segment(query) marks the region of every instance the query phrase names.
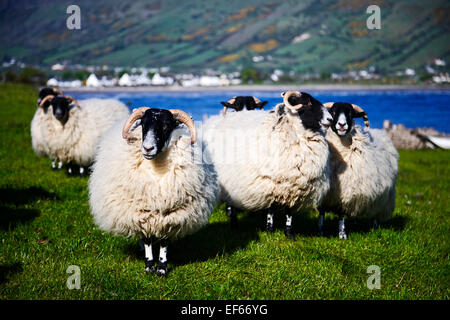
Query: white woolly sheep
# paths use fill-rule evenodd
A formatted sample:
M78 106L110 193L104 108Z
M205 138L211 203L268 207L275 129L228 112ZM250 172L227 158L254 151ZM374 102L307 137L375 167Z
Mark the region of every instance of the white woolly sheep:
M167 276L167 242L195 232L207 224L217 198L218 189L216 175L211 166L206 166L193 158L193 144L196 139L196 128L191 118L182 110L167 110L142 107L134 111L123 128L118 124L106 133L99 145L89 183L91 212L97 225L102 229L117 235L143 237L145 252L145 272L155 272L152 248L152 237L160 239L160 255L156 271L157 275ZM186 124L192 138L188 138L188 131L179 124Z
M72 175L72 164L80 165L80 176L85 174L85 167L89 166L93 161L97 146L100 139L105 132L118 121L126 119L129 115L129 109L121 102L114 99L89 99L77 101L70 97L55 97L51 95L46 97L42 100L41 104L48 104L49 111L52 116L46 117L42 128L43 136L47 144L48 153L51 158L69 164L68 173Z
M289 91L283 95L284 104L278 104L274 111L245 111L227 114L226 117L214 116L208 119L204 126L203 134L206 145L206 153L217 172L220 189L219 200L239 209L252 211L267 210L267 230L273 233L273 209L280 206L285 208L286 214L285 235L290 238L294 238L291 210L306 211L316 207L328 191L329 187L328 145L322 127L330 124L331 116L321 103L308 94L295 91Z
M346 103L325 103L333 117L332 130L328 130L326 137L330 147L331 189L319 208L319 235L322 235L324 215L326 211L333 211L339 215L339 239L347 239L344 221L344 216L355 217L366 217L375 219L379 221L384 221L392 217L395 206L395 188L398 172L398 153L390 139L383 130L373 129L364 130L355 124L353 119L362 117L367 127L370 125L365 111L357 105Z
M40 90L39 95L37 102L37 109L32 120L31 125L31 129L32 147L37 156L42 157L48 157L48 147L46 142L43 136L43 126L45 119L52 116L51 112L46 112L48 111L49 103L48 101L41 103L43 99L47 96L53 95L51 96L63 95L62 91L56 88L49 88L47 87ZM56 159L52 159L52 169L56 169ZM58 162L58 169L62 169L62 162Z
M221 103L224 107L222 111L222 115L226 115L227 111L229 108L233 109L237 112L245 110L254 110L258 109L263 110L268 101L262 101L256 97L252 96L234 96L234 97L225 102L223 100ZM230 224L233 229L237 228L237 216L236 209L230 205L226 204L226 213L230 218Z

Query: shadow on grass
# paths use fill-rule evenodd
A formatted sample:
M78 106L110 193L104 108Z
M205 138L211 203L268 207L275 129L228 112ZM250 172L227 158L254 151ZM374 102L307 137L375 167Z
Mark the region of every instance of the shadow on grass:
M23 272L23 268L22 263L18 262L15 263L7 264L0 265L0 284L6 283L8 279L13 275L17 273Z
M264 218L255 214L239 214L239 226L237 230L231 230L229 221L210 223L197 232L169 244L169 262L175 266L179 266L195 262L204 261L219 256L230 254L240 249L244 248L252 241L260 239L258 233L261 229L257 227L264 222ZM133 256L138 259L144 259L144 254L137 243L126 245L124 249L126 253ZM158 258L159 243L154 241L153 252L154 256Z
M15 228L19 224L30 222L36 218L40 215L40 211L35 209L16 208L6 207L1 206L0 209L0 230L11 230Z
M55 193L51 193L40 187L30 187L25 189L5 188L0 188L0 204L6 204L21 205L30 203L34 202L38 200L60 200Z
M7 230L14 229L18 224L30 222L40 215L40 211L35 209L21 208L20 206L38 201L39 200L58 200L59 198L53 193L49 192L42 188L38 187L31 187L26 189L4 188L0 188L0 230Z

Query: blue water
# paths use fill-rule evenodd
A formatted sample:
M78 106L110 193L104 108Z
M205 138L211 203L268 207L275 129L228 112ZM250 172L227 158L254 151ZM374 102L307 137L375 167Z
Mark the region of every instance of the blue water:
M308 91L314 97L324 103L329 101L354 103L362 107L368 114L371 126L375 128L381 128L384 120L388 119L395 123L402 123L408 128L425 127L432 127L439 131L450 133L450 90L436 91L432 90L414 91L409 90L389 91L377 90L373 91ZM84 99L96 97L101 98L114 98L118 99L134 108L144 106L159 108L176 108L181 109L192 115L195 120L201 120L204 115L214 115L219 113L222 108L220 101L226 101L230 98L237 95L251 95L269 101L266 110L281 102L280 92L256 91L202 92L160 92L138 93L129 92L117 93L66 93L77 99Z

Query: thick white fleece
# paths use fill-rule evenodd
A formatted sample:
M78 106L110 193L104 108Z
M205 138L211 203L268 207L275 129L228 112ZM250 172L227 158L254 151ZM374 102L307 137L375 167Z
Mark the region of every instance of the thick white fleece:
M121 137L122 122L106 133L99 146L89 183L91 210L96 224L103 230L126 236L143 236L148 237L152 235L160 238L175 239L196 231L207 223L216 201L218 189L216 175L211 166L205 166L199 161L194 161L192 155L193 148L190 144L189 132L185 129L181 128L174 131L168 148L152 160L146 160L141 153L142 130L140 126L134 131L138 139L130 145Z
M382 130L372 129L365 131L359 126L355 126L351 133L341 138L331 130L328 130L326 137L330 147L332 178L331 189L323 203L324 208L332 209L339 207L350 217L363 216L383 221L391 218L395 207L395 188L398 172L398 154L390 139Z
M98 143L103 134L118 121L125 121L129 114L128 108L120 101L113 99L88 99L79 101L80 108L76 107L72 108L69 113L69 118L64 127L54 116L50 117L44 121L43 132L44 139L47 143L49 156L53 159L58 159L64 163L73 162L82 166L87 166L92 163ZM52 105L46 111L52 113Z
M32 120L31 125L31 129L32 147L35 153L40 157L44 157L48 155L48 147L46 142L44 138L43 128L44 124L46 118L51 117L51 113L47 109L47 113L44 112L43 108L38 107L36 111Z
M209 118L205 124L203 133L206 144L206 156L213 163L218 174L220 190L219 196L221 200L237 208L253 211L264 209L274 205L280 205L289 207L299 211L309 210L317 206L329 189L329 167L328 162L329 150L323 133L316 133L304 128L299 117L288 112L281 118L277 112L255 111L242 111Z

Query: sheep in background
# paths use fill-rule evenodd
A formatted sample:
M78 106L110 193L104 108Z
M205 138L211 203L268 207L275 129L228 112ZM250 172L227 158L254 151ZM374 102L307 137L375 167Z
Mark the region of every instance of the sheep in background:
M43 124L43 136L47 144L49 156L69 165L68 171L69 175L73 174L72 164L80 165L80 176L86 173L85 167L89 166L92 162L96 151L97 145L102 135L113 125L118 121L126 119L129 115L129 109L121 102L114 99L89 99L77 101L70 97L49 95L42 100L41 103L48 103L51 116L46 118Z
M398 153L390 139L383 130L373 129L364 130L355 124L353 119L363 117L366 127L370 127L366 112L357 105L337 102L324 104L333 116L332 129L327 132L326 138L330 146L331 178L331 189L319 208L319 235L322 235L323 222L326 211L333 211L339 215L339 239L346 239L347 235L345 229L344 216L373 218L379 221L384 221L392 217L395 206L395 188L398 172Z
M63 95L62 91L56 88L51 88L47 87L40 90L39 95L37 102L37 109L31 122L31 129L32 147L37 156L42 157L48 156L48 148L47 143L44 138L42 130L45 119L51 117L51 112L47 112L48 110L49 104L48 100L42 102L43 99L48 96L54 96ZM59 162L56 166L57 159L52 159L52 169L62 169L62 162Z
M283 95L284 103L278 105L273 112L255 111L246 111L230 113L225 116L214 116L209 118L204 125L203 135L206 145L206 155L216 169L220 188L219 200L239 209L252 211L267 210L267 231L273 232L273 210L277 207L284 207L286 212L286 222L285 233L287 237L294 238L291 210L306 211L316 207L329 190L329 152L323 129L330 124L331 116L321 103L305 92L289 91Z
M228 102L221 102L221 103L224 107L222 113L224 116L226 113L228 108L231 108L238 112L239 111L245 110L249 110L264 109L264 107L267 103L267 101L262 101L255 97L251 96L236 96L226 101Z
M222 113L224 115L226 115L227 109L230 108L234 109L237 112L245 110L254 110L259 109L263 110L268 101L263 101L253 96L236 96L225 102L220 102L224 107ZM232 228L237 228L237 214L235 208L226 204L226 213L230 218L230 224Z
M160 248L160 257L156 271L159 276L167 276L167 241L176 239L192 233L207 224L216 200L218 188L215 173L210 166L206 166L193 158L193 145L196 140L196 128L191 118L181 110L167 110L142 107L134 111L122 129L118 124L106 133L99 146L89 183L91 212L97 225L103 230L125 236L142 236L145 249L145 272L155 272L152 248L152 236L161 239ZM189 130L178 126L184 123Z

